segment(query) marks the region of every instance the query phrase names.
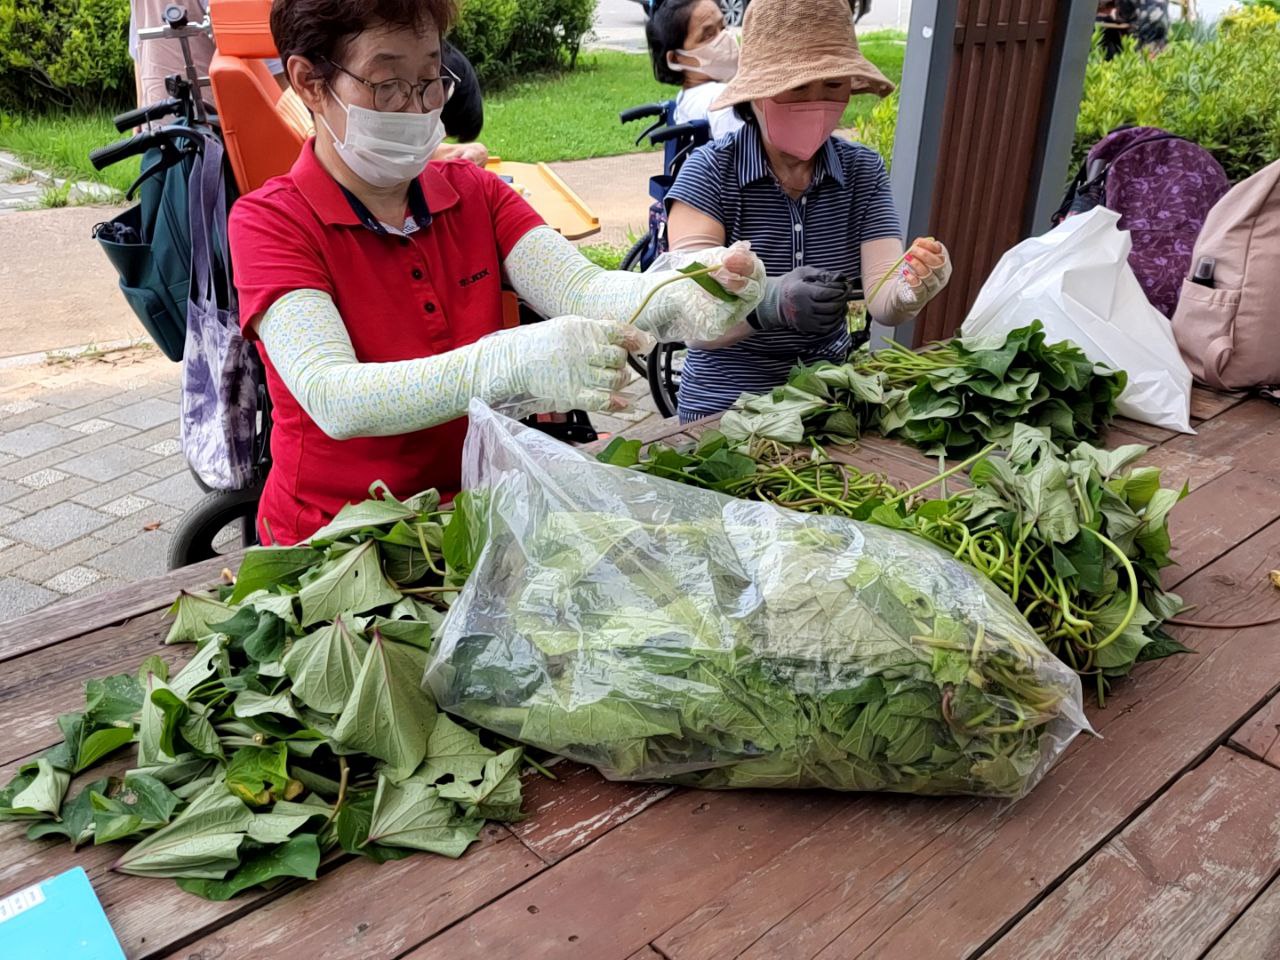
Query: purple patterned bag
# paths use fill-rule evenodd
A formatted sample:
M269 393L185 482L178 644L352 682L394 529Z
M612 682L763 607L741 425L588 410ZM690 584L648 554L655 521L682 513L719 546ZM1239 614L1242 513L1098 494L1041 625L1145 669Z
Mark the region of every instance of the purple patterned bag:
M190 176L188 209L191 232L191 282L183 363L180 432L183 452L190 466L207 486L221 490L239 490L251 484L254 478L253 448L257 416L258 358L254 349L240 334L235 288L230 280L227 241L227 196L222 144L208 135Z
M1232 186L1223 169L1206 149L1188 140L1154 127L1131 127L1113 131L1093 146L1053 223L1101 204L1122 215L1118 227L1131 233L1132 245L1129 261L1149 301L1167 317L1171 317L1177 305L1183 280L1188 277L1194 245L1210 209Z

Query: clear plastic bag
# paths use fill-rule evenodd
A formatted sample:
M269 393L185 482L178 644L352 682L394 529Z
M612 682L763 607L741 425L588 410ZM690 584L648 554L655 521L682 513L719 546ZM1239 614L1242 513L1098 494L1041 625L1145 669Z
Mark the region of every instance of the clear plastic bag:
M636 321L636 326L661 342L714 342L745 321L758 305L764 294L765 273L763 264L756 260L754 273L748 279L730 273L723 264L732 257L740 258L751 252L749 241L738 241L731 246L667 252L658 257L644 274L646 279L662 285ZM698 268L711 269L709 279L734 296L726 301L710 294L692 279L665 283L678 273Z
M912 535L839 518L804 515L610 467L474 403L464 456L464 527L474 568L445 621L427 668L426 683L442 708L503 735L595 766L610 779L668 781L704 787L802 787L1018 797L1035 785L1077 732L1086 729L1078 677L1049 653L1008 599L980 574Z

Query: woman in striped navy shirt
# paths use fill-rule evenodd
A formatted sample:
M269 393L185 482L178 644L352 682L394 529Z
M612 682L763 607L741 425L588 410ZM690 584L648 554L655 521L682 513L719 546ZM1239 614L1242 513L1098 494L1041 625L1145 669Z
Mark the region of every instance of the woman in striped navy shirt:
M691 347L680 381L679 411L682 422L721 413L743 393L763 393L784 382L796 362L844 361L852 346L846 323L847 302L853 289L873 286L903 258L901 231L882 158L870 149L831 136L853 93L889 94L893 86L858 50L853 20L846 0L754 0L747 13L738 74L713 106L733 106L746 123L738 132L698 149L686 162L667 197L671 249L694 250L748 239L770 275L765 298L748 321L722 339ZM878 322L895 325L916 314L946 284L951 268L947 250L934 240L915 240L900 274L885 282L866 306Z

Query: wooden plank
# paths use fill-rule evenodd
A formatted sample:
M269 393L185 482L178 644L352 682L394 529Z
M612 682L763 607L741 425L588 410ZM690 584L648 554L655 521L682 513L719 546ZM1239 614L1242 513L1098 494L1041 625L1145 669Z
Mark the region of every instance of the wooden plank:
M1280 768L1280 696L1271 700L1232 735L1230 745L1264 762Z
M773 794L756 791L705 792L679 791L591 844L408 955L415 960L451 957L496 960L575 956L599 960L621 960L634 954L674 922L715 899L741 875L774 858L836 815L858 803L858 798L832 793Z
M635 953L626 959L628 960L666 960L663 956L650 945L646 945Z
M217 558L156 577L139 581L109 592L65 600L31 614L0 624L0 663L30 651L57 644L82 634L116 624L170 605L182 589L197 589L215 583L224 568L237 569L241 555L237 554Z
M1151 445L1158 445L1177 437L1184 436L1176 431L1120 417L1115 420L1112 429L1123 434L1140 438L1140 441Z
M131 960L148 958L295 957L311 960L391 960L545 869L541 861L497 825L490 825L462 858L455 860L424 853L379 866L363 858L349 859L314 883L305 883L245 914L237 901L213 905L153 881L144 885L103 882L98 888L109 918Z
M559 779L554 782L534 772L524 778L524 810L528 818L508 828L545 863L555 863L640 813L673 791L673 786L619 783L606 780L592 768L565 761L554 765L552 769Z
M913 464L876 448L861 444L851 447L833 447L828 450L829 457L838 462L848 464L865 473L884 476L905 488L926 482L940 472L917 464Z
M1171 446L1189 451L1205 457L1220 458L1227 464L1261 470L1273 468L1276 452L1280 447L1280 408L1264 400L1249 399L1233 407L1227 415L1216 417L1198 426L1196 436L1181 436L1170 442Z
M873 903L878 891L894 885L894 875L945 833L953 829L979 802L967 799L946 800L867 795L848 813L809 835L766 864L744 876L728 890L682 920L653 942L667 960L715 960L738 956L769 931L779 916L804 914L814 897L826 890L839 889L851 905L864 898ZM826 940L811 941L804 923L796 923L796 938L788 943L786 956L805 957L825 944ZM848 856L832 856L834 851L844 851Z
M1138 666L1133 678L1119 686L1104 711L1093 711L1091 720L1106 739L1079 739L1030 795L1012 806L984 802L902 864L889 881L867 896L832 883L807 899L801 909L757 907L773 925L739 956L747 958L820 956L825 960L865 955L873 957L966 956L997 934L1009 918L1027 907L1190 764L1226 737L1224 733L1276 691L1280 654L1273 628L1242 631L1176 631L1196 654ZM1183 591L1189 601L1213 608L1223 619L1252 620L1273 603L1271 586L1258 576L1280 549L1280 522L1190 579ZM862 863L858 850L835 848L811 857L811 869L819 871L819 857L838 858L850 869ZM650 880L663 885L683 885L683 866L671 865ZM905 846L922 821L910 815L893 835Z
M1104 957L1108 960L1146 960L1151 957L1200 956L1266 885L1280 864L1280 771L1230 750L1217 750L1204 764L1187 774L1068 879L984 955L989 960L1022 960L1027 957Z
M1160 468L1162 472L1161 482L1163 486L1176 488L1185 483L1193 491L1229 472L1232 468L1218 460L1204 457L1166 445L1162 445L1152 449L1137 462L1136 466Z
M1280 956L1280 877L1272 882L1266 891L1240 916L1214 948L1202 960L1274 960Z
M121 626L113 626L69 639L52 647L45 647L10 661L0 673L0 700L10 721L6 723L6 736L0 740L0 764L21 758L59 742L61 734L56 725L57 714L82 710L84 681L117 673L133 672L148 655L158 654L173 667L187 660L195 650L193 645L163 646L169 625L162 611L156 611Z
M1280 482L1256 473L1237 468L1217 477L1195 490L1172 510L1169 519L1171 546L1170 555L1177 565L1163 571L1164 584L1173 586L1185 580L1203 567L1245 540L1280 516Z
M1192 421L1206 421L1221 415L1247 399L1247 394L1236 392L1221 392L1198 385L1193 385L1190 409Z

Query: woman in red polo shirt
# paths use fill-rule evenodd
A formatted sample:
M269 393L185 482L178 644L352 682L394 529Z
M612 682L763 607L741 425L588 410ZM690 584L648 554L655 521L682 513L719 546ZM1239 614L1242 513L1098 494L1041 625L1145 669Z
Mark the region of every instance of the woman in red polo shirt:
M439 115L454 82L441 65L440 40L455 14L455 0L274 0L270 26L292 86L315 117L317 132L290 172L237 201L230 216L230 244L245 336L258 339L274 406L273 463L258 512L264 542L288 544L304 539L380 479L402 497L432 486L449 495L458 489L466 406L473 397L530 412L611 409L624 382L625 349L641 334L624 324L665 275L601 271L540 220L523 198L493 174L464 161L426 164L444 135ZM740 299L727 305L688 281L658 289L635 324L660 339L677 339L690 323L720 334L745 318L761 297L764 270L750 251L716 249L698 255ZM501 288L504 280L548 321L501 333Z

